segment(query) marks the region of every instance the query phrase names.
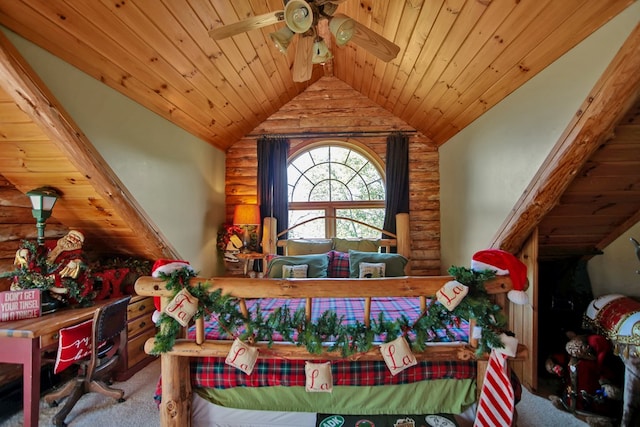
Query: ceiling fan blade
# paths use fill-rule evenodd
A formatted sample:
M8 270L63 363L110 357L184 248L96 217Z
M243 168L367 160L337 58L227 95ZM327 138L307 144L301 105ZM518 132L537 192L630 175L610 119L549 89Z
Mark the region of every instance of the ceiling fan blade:
M383 61L388 62L394 59L399 54L400 47L367 27L359 22L355 21L355 28L354 33L350 41L362 47Z
M303 82L307 81L311 78L313 65L312 61L313 47L313 37L300 35L297 40L297 42L292 72L293 74L293 81L298 82Z
M226 25L213 29L208 32L209 36L216 40L225 38L256 29L284 21L284 11L281 10L251 17L238 22Z

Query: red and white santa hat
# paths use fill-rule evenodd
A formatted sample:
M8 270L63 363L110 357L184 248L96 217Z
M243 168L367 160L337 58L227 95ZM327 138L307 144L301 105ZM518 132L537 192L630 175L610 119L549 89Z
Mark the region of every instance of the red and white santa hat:
M509 299L516 304L523 305L528 303L528 297L525 291L528 286L527 271L527 266L523 263L511 253L497 249L488 249L476 252L473 256L471 262L471 269L475 271L490 270L495 271L496 275L509 275L512 281L513 289L509 291L507 295Z
M152 277L156 278L160 277L161 272L168 275L177 270L184 268L188 268L192 272L194 272L188 261L180 260L163 259L159 259L152 265Z
M159 259L153 264L151 273L152 277L159 278L161 273L168 275L177 270L184 268L188 268L192 272L194 272L188 261L181 260ZM161 312L161 304L160 297L154 297L154 301L155 311L152 316L153 323L157 323L159 320Z

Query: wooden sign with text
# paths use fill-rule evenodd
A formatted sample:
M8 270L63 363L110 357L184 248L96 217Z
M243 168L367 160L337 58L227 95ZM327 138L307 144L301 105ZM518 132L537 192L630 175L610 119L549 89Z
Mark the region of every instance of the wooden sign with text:
M29 289L25 290L9 291L0 292L0 321L11 321L15 320L40 317L41 313L41 291L36 289Z

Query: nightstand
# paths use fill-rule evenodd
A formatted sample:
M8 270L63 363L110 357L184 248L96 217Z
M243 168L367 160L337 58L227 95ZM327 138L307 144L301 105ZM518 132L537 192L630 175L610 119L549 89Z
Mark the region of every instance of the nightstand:
M243 262L243 270L244 276L247 276L248 272L253 269L254 261L263 259L265 254L257 252L248 252L244 253L239 253L234 255Z

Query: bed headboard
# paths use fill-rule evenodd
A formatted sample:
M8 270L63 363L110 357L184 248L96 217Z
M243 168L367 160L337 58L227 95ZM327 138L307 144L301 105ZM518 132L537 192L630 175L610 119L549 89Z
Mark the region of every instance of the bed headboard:
M352 218L335 216L331 217L326 216L316 217L302 222L277 234L277 222L276 218L268 217L264 219L262 245L264 254L277 254L277 248L284 248L284 253L289 254L291 247L296 246L299 251L303 251L302 247L305 245L310 248L317 244L316 252L305 252L308 253L318 253L325 252L332 249L336 249L336 244L340 245L344 248L350 247L350 241L355 244L359 242L370 245L374 245L384 249L385 252L390 252L394 246L399 254L410 260L409 213L401 213L396 215L396 233L390 232ZM332 218L350 221L372 229L379 232L383 237L379 239L369 239L365 238L359 239L320 239L316 238L310 239L281 239L281 237L297 227L313 221L327 218ZM295 254L299 254L297 250Z

